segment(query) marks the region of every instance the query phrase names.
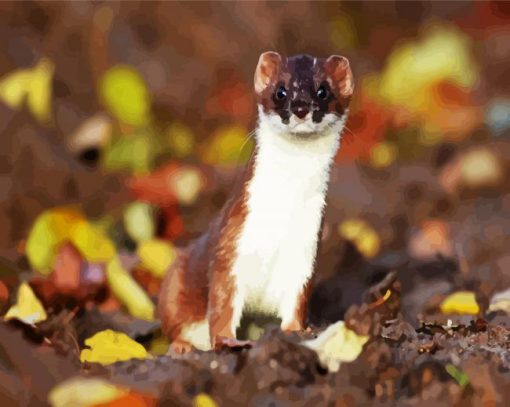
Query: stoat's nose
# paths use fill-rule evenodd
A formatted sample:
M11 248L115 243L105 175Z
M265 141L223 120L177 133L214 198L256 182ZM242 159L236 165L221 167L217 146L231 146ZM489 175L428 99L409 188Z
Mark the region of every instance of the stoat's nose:
M299 119L303 119L309 112L309 108L307 106L301 105L296 105L298 106L293 106L292 111Z

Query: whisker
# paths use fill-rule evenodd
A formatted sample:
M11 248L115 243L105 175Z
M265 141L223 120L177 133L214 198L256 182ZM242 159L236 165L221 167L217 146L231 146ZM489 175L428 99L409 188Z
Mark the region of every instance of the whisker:
M344 128L346 130L354 137L356 137L356 136L352 130L350 129L345 125Z
M254 136L256 132L256 128L249 133L248 134L239 151L237 159L237 160L238 165L241 157L241 155L242 153L247 144Z

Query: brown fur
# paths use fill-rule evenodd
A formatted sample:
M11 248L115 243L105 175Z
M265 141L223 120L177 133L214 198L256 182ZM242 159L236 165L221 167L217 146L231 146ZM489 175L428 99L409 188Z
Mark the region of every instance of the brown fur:
M235 243L246 217L247 185L253 174L254 157L252 157L241 180L237 185L232 198L226 205L205 234L193 242L188 248L181 251L178 258L165 277L161 290L157 312L161 321L163 331L175 345L174 349L187 350L191 347L181 336L182 330L186 325L208 319L212 346L216 345L223 338L235 338L235 332L231 332L232 304L234 282L230 272L235 254Z

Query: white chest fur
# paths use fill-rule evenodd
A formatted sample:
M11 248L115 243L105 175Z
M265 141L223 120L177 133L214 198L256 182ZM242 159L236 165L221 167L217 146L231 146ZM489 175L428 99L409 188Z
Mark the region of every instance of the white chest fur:
M234 300L234 325L238 326L243 308L274 314L282 318L282 324L289 322L293 317L299 295L312 274L316 255L318 236L325 200L331 162L338 146L338 130L322 136L314 140L297 140L270 133L261 125L258 134L258 148L253 176L248 186L247 215L239 237L233 269L237 289Z

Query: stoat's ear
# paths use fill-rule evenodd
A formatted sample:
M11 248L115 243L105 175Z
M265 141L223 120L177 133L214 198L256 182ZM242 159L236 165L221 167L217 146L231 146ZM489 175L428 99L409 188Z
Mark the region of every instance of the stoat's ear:
M343 97L349 97L353 94L354 86L353 74L352 73L349 62L344 56L332 55L325 61L324 68L328 76L328 80L332 83L329 84Z
M261 54L256 69L254 79L254 85L255 91L259 96L272 82L276 81L279 73L282 60L281 56L275 52L269 51Z

